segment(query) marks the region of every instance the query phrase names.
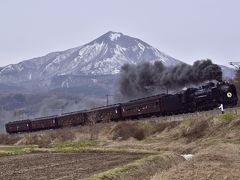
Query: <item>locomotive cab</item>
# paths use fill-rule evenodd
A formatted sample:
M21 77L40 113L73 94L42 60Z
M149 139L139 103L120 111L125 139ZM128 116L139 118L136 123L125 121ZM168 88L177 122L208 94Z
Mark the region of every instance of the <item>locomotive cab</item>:
M220 82L222 83L218 83L218 88L220 96L219 102L225 106L229 107L236 106L237 104L238 98L236 88L233 84L230 84L226 82Z

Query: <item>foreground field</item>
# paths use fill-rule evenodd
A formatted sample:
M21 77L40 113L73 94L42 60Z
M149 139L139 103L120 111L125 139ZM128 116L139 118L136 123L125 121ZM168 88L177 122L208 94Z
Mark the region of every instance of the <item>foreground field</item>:
M206 179L211 179L218 180L222 179L227 180L240 180L240 145L224 144L219 144L221 145L212 146L200 151L196 153L192 160L181 163L176 166L172 167L166 171L161 171L157 173L151 180L160 180L158 179L168 180L172 179L179 180Z
M10 136L6 135L1 135L0 158L0 179L111 179L147 179L151 180L164 179L236 179L240 179L240 122L238 108L233 112L228 112L223 115L218 113L198 113L186 116L167 117L141 121L131 121L115 123L99 124L84 127L70 128L55 131L51 130L38 133L24 134ZM186 160L184 157L191 157Z
M125 165L132 161L142 158L145 155L141 154L105 153L39 153L37 154L22 155L18 156L4 157L0 159L0 179L10 180L11 179L21 179L25 180L30 179L67 179L82 179L94 174L94 173L98 173L118 166Z

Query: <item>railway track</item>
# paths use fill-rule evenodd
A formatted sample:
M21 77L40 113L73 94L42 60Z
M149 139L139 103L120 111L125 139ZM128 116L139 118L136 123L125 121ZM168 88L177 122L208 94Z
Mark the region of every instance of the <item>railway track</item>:
M175 121L182 121L188 118L195 118L206 117L220 115L221 113L222 112L218 109L216 109L212 110L204 111L189 113L180 114L168 116L161 116L157 117L153 116L154 117L142 118L138 120L148 121L150 121L149 120L158 122L160 121L164 122ZM226 112L230 112L236 114L236 115L240 115L240 107L235 107L231 108L227 108L223 111L226 113Z

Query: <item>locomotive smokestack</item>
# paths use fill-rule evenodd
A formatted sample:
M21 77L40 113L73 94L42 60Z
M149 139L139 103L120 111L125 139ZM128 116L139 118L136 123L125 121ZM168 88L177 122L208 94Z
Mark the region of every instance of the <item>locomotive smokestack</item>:
M163 65L159 60L153 64L149 63L145 63L136 65L125 64L121 69L119 78L118 83L120 96L125 99L135 98L150 95L155 93L166 92L166 89L175 90L191 84L198 84L203 82L207 80L213 80L222 81L222 72L221 68L217 65L212 63L210 59L193 62L195 63L192 66L187 64L182 64L175 66L171 67L167 67Z

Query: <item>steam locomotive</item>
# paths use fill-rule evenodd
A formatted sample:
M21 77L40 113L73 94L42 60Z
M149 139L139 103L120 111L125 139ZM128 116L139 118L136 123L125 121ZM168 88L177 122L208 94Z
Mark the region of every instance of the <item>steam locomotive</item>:
M217 107L221 104L225 107L232 107L237 105L238 99L236 89L234 85L227 82L209 82L197 88L189 88L181 91L175 94L161 94L149 97L134 100L123 103L100 107L88 110L83 110L81 111L68 113L57 116L52 116L35 119L30 119L10 122L5 125L6 129L6 132L11 133L30 132L42 130L53 129L61 128L70 126L85 125L93 123L97 123L115 121L120 121L128 119L137 119L143 117L172 115L175 114L185 113L208 110L213 109Z

